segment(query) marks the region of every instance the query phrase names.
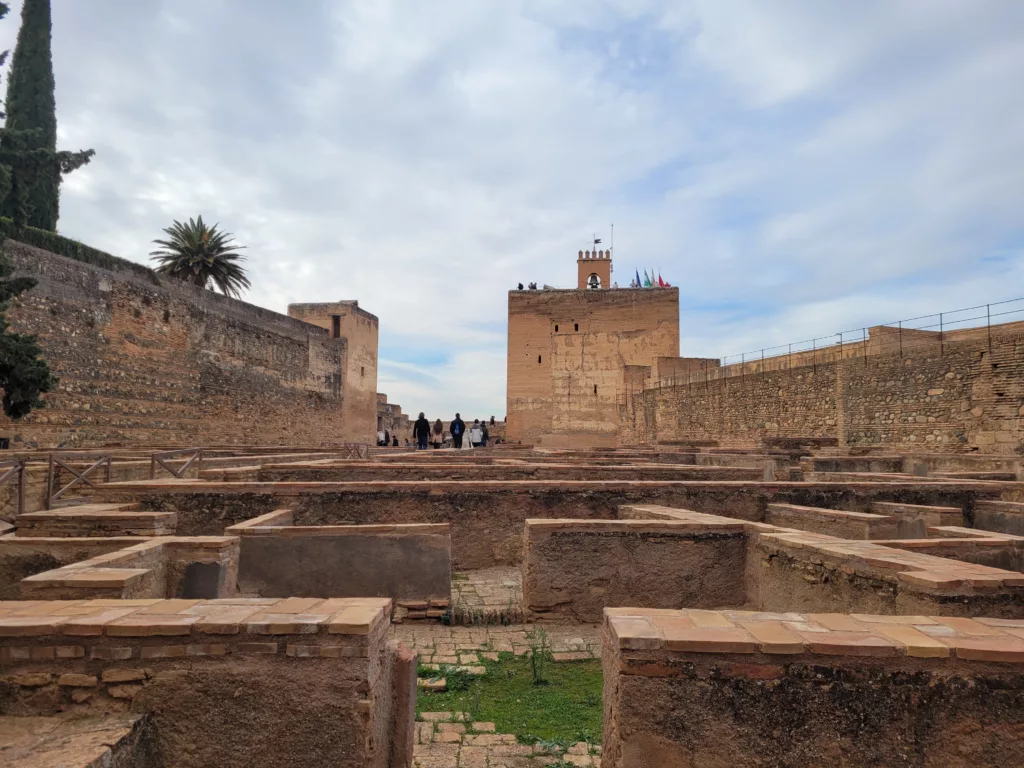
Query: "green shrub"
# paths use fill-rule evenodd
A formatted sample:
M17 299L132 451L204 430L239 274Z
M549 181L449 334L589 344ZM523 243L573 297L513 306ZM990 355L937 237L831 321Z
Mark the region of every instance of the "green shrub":
M0 235L4 236L31 246L79 261L113 271L128 271L145 278L156 285L160 285L160 280L153 270L144 265L117 257L55 233L31 227L16 227L11 219L0 218Z

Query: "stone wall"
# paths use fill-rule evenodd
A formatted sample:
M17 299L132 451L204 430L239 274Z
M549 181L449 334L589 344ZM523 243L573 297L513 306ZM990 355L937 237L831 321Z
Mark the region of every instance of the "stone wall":
M381 599L323 600L295 598L291 599L179 600L135 601L113 609L108 602L0 603L0 715L84 715L100 713L149 713L154 733L157 764L169 768L284 768L329 765L341 768L408 768L412 741L415 656L387 644L389 601Z
M508 335L507 440L570 446L617 445L618 401L624 366L649 366L656 357L679 355L678 288L658 290L639 289L514 291L509 292Z
M453 482L429 481L403 481L388 483L202 483L112 484L97 490L97 499L112 502L140 501L145 509L177 511L179 535L222 535L224 528L289 505L294 507L297 525L404 523L451 523L453 568L463 570L521 563L523 523L529 518L614 519L621 504L658 504L739 519L762 521L768 502L868 511L875 500L969 508L975 499L997 499L1009 491L989 483L942 481L898 484L878 482L844 483L729 483L693 481L520 481L514 485L466 480Z
M425 525L410 524L323 526L294 526L292 510L280 510L228 528L226 534L240 537L241 547L238 582L242 593L271 597L389 597L401 603L422 602L440 612L449 606L451 590L451 528L445 524Z
M306 304L290 304L287 315L327 330L333 340L344 339L346 352L342 365L342 422L345 426L344 439L375 444L377 425L378 317L359 307L357 300L330 303Z
M126 444L159 445L209 444L292 445L326 445L365 437L358 426L346 422L343 397L348 354L345 339L330 339L327 331L274 312L169 279L149 280L135 271L111 271L7 240L4 247L19 274L35 277L39 284L16 301L8 315L14 330L37 335L45 358L60 381L56 391L46 396L47 406L14 425L0 417L0 435L12 437L12 447L70 447ZM372 393L367 415L372 425L375 409Z
M630 605L659 608L742 606L745 600L746 537L743 523L718 520L716 524L698 527L654 520L587 521L585 520L529 520L525 522L523 564L523 606L532 620L547 619L600 623L605 606Z
M786 356L746 364L742 370L728 370L729 378L692 379L683 385L650 388L626 401L621 410L620 436L624 444L672 442L687 439L718 439L724 444L755 444L774 437L834 437L847 446L954 452L974 450L1012 454L1024 439L1021 415L1024 403L1024 336L1016 324L992 328L991 345L986 333L960 334L944 341L905 345L902 356L888 344L877 353L857 356L819 351L816 363L800 358L788 369ZM715 376L726 376L724 367Z
M891 617L721 611L657 611L609 608L603 635L604 707L602 767L609 768L782 765L799 768L915 765L954 768L998 768L1019 763L1024 750L1024 686L1020 670L1024 657L1023 622L906 617L895 623Z

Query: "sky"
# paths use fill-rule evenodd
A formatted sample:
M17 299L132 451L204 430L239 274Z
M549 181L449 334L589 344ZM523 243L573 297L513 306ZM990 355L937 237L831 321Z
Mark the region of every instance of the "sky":
M252 287L245 300L285 313L288 304L353 299L380 318L379 390L410 413L504 416L507 291L521 281L575 288L577 251L598 235L606 246L614 222L614 280L626 285L636 269L655 269L680 290L682 355L722 357L884 322L1024 296L1024 98L1024 3L1001 0L575 0L292 0L53 0L53 46L61 149L95 148L94 161L65 179L59 232L122 257L146 263L152 242L171 221L201 214L245 244ZM14 47L21 2L0 24L0 49Z

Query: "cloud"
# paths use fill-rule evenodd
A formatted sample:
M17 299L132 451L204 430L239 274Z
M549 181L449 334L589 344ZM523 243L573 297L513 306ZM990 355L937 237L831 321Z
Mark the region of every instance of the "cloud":
M407 412L504 414L506 291L520 281L573 286L575 251L615 221L617 279L625 284L635 268L656 268L681 289L683 354L720 356L909 316L1009 298L1019 281L1024 229L1018 204L1024 183L1024 103L1016 96L1024 63L1024 5L987 0L823 0L819 2L735 0L561 2L440 0L427 4L377 0L277 2L270 0L95 0L89 3L54 3L54 50L62 147L97 149L93 163L67 179L62 200L61 232L124 257L145 262L151 241L173 219L197 215L219 222L247 245L253 302L283 312L288 303L354 299L381 318L380 389ZM13 47L20 8L17 2L0 30L0 46Z

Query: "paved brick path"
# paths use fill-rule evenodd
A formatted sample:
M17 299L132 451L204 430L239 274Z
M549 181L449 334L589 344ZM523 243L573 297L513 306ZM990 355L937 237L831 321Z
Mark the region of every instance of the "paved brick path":
M534 746L518 744L514 735L496 733L494 723L480 722L466 723L460 713L442 712L427 712L422 714L422 720L416 723L416 744L414 750L414 767L419 768L541 768L557 762L559 756ZM561 757L564 761L576 766L600 766L599 748L581 742L570 747L568 754Z
M462 665L477 665L481 658L497 660L499 652L506 651L519 655L525 654L537 640L531 640L527 635L535 629L544 629L555 661L563 661L600 658L601 652L600 626L592 625L524 625L467 627L461 626L401 624L392 626L390 635L418 653L423 663Z
M452 587L452 611L458 616L468 617L503 616L506 621L521 621L521 570L516 567L495 567L453 574Z

